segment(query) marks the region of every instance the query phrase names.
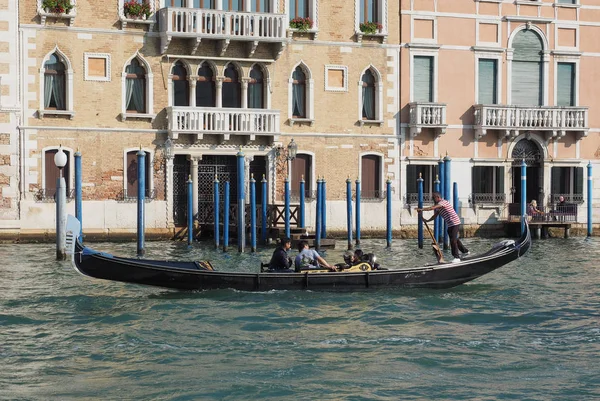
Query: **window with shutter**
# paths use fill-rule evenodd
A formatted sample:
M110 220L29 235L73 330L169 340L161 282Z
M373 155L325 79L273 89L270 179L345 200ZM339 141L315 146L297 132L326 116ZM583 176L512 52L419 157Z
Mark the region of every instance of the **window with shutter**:
M432 56L415 56L413 62L413 67L414 71L413 76L414 81L413 85L414 91L414 101L421 102L434 102L433 93L433 67L434 61Z
M523 30L518 33L514 39L513 44L514 49L512 67L512 104L535 106L543 104L543 66L542 53L543 47L542 40L536 32L532 30Z
M479 59L478 66L478 103L483 104L497 104L497 59Z
M575 106L575 63L557 63L557 106Z
M376 199L382 197L380 185L381 178L380 171L380 167L381 157L374 155L366 155L361 158L361 196L367 199Z
M124 199L131 198L136 198L138 194L138 171L137 150L127 152L126 159L127 164L126 175L126 191L124 195ZM151 193L150 184L150 176L151 172L150 163L150 154L145 151L145 177L146 197L150 198L149 194Z
M431 196L434 191L434 181L436 180L438 172L438 166L437 165L408 165L406 171L406 180L407 204L416 203L418 199L418 179L420 175L423 179L423 184L424 202L431 202Z

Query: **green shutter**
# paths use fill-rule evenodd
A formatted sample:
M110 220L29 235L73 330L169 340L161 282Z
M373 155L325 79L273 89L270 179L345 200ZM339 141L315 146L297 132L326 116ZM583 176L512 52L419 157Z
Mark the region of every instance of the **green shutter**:
M413 76L414 82L413 86L414 90L414 101L429 102L433 102L433 57L429 56L415 56L413 65L414 71Z
M478 70L479 68L478 77L478 103L483 104L497 104L497 60L491 59L479 59Z
M575 106L575 63L558 63L557 74L557 106Z
M577 0L558 0L558 3L561 4L577 4L576 1Z
M561 193L561 168L559 167L552 167L551 170L551 194L556 194Z
M504 166L500 166L495 168L497 169L496 173L496 193L499 194L504 193Z
M415 165L408 165L406 171L406 183L407 193L417 193L418 189L417 188L417 177L418 179L417 166Z
M574 187L574 194L577 195L582 195L583 193L584 177L584 169L581 167L577 167L575 168Z
M475 193L481 193L483 192L482 187L482 178L481 180L482 175L482 171L483 167L479 166L474 166L472 169L472 192Z
M523 30L518 33L513 42L514 54L513 52L512 75L512 104L519 105L526 105L535 106L543 104L543 94L542 89L543 73L542 52L543 48L541 39L538 34L531 30Z

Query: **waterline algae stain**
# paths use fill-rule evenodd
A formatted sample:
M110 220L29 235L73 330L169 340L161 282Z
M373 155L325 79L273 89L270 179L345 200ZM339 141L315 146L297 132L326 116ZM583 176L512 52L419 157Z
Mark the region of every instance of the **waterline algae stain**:
M598 381L600 350L599 240L558 239L536 242L528 255L482 278L450 290L387 290L372 292L324 293L289 291L249 293L224 290L201 292L179 292L86 278L76 273L67 262L55 262L52 245L0 245L5 262L0 270L0 359L4 365L0 373L0 399L51 400L79 399L236 400L321 400L478 399L587 400L600 397ZM147 258L209 259L235 270L256 271L261 260L269 260L270 249L256 254L224 254L199 245L190 251L179 244L147 243ZM385 251L385 241L362 240L363 249L376 252L382 265L402 262L417 265L425 258L432 258L428 250L418 251L410 241L396 241ZM135 244L105 244L93 246L120 255L135 255ZM487 249L493 241L469 239L469 246L475 252ZM341 260L342 250L328 251L327 260Z

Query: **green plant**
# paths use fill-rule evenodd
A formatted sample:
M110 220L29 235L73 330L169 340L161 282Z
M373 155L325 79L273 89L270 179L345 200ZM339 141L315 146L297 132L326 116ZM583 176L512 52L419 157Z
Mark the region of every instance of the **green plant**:
M362 32L366 34L374 34L381 31L383 27L380 23L374 22L364 22L366 23L361 23L359 27L361 31Z
M290 28L296 29L300 31L307 31L312 28L313 24L313 21L309 18L298 17L291 20L290 21Z
M52 13L59 13L57 14L69 13L73 6L69 0L43 0L42 4L42 8L47 10Z
M140 17L145 16L147 19L151 15L151 11L149 3L145 1L141 2L134 0L129 0L124 3L124 15L132 17Z

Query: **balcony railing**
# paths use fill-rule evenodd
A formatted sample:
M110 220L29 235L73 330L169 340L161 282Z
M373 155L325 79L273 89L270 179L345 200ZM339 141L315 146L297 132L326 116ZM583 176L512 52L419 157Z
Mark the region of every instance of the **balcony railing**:
M479 104L474 106L475 120L475 126L478 138L484 136L487 129L495 129L511 131L530 130L559 131L574 131L587 132L589 128L587 107L542 107L495 105L483 105Z
M286 30L288 26L288 21L284 14L264 13L238 12L207 9L169 7L159 10L158 17L160 30L163 35L162 48L164 52L173 37L188 38L194 38L199 42L202 38L214 39L252 41L281 42L286 41Z
M570 205L560 206L554 208L539 206L537 208L537 212L532 211L527 204L526 210L527 218L530 223L550 223L554 222L565 223L576 223L578 214L578 204L568 204ZM521 213L521 205L518 203L508 203L508 217L509 221L520 221Z
M564 194L556 193L550 195L548 200L549 204L559 204L560 200L559 198L563 196L565 204L566 203L571 203L580 204L584 203L584 198L583 194Z
M414 102L409 104L410 106L410 122L409 124L411 137L414 137L422 132L422 128L432 128L436 129L437 134L440 135L444 134L447 126L446 121L446 104L441 103L419 102Z
M231 134L246 135L253 137L257 135L266 135L270 136L279 135L280 131L280 112L276 110L258 109L221 108L168 107L167 112L170 132L175 139L179 134L222 134L227 136Z
M407 193L406 196L406 202L404 203L411 205L417 205L418 203L418 193ZM428 193L424 193L423 196L424 200L424 204L429 204L429 205L433 204L432 194Z
M470 199L472 204L477 205L503 205L506 201L506 194L502 193L472 193Z

